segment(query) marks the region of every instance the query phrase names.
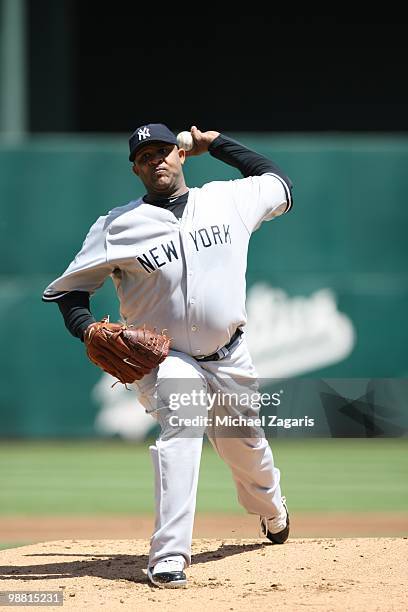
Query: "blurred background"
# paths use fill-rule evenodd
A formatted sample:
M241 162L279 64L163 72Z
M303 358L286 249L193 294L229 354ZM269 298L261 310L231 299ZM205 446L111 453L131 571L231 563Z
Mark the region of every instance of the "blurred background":
M366 393L371 381L380 381L380 394L372 401L381 408L381 428L368 428L365 419L331 422L306 440L301 433L276 432L272 447L287 482L287 495L300 517L327 516L327 534L340 525L347 536L370 524L369 533L398 534L407 531L407 414L408 276L407 272L408 110L406 22L396 17L362 22L338 16L235 15L227 18L142 12L134 4L71 0L0 0L0 309L3 325L0 359L0 507L4 520L0 540L9 543L49 537L50 516L103 516L105 533L107 517L143 515L150 526L152 507L152 476L146 446L157 431L132 394L116 386L86 359L82 344L67 333L57 306L40 302L43 289L63 272L80 247L90 225L101 214L143 194L142 186L131 172L127 157L129 133L144 122L164 122L177 132L193 125L223 132L276 161L294 182L294 209L288 216L265 225L252 237L247 274L248 340L261 377L302 378L363 381L345 401L353 402ZM205 446L198 508L200 516L232 512L243 520L226 467ZM188 185L239 177L235 170L208 156L189 160L185 167ZM110 279L91 301L95 316L119 317L117 300ZM298 535L322 535L321 518L311 526L299 520ZM349 522L368 512L374 521ZM38 520L45 515L49 531L41 532ZM327 407L318 405L315 410L327 418ZM51 537L63 534L59 521ZM77 522L68 534L81 535ZM128 532L111 532L136 534L134 522ZM386 492L379 503L378 490ZM21 521L28 520L26 533Z

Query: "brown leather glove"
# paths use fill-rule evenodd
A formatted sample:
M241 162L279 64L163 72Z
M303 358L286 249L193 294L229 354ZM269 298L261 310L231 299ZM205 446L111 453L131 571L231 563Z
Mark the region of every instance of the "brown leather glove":
M119 323L110 323L107 317L98 322L91 324L84 333L84 342L89 359L95 364L106 372L117 378L124 384L138 380L155 368L167 357L170 345L170 339L164 333L159 334L155 331L144 328L138 328Z

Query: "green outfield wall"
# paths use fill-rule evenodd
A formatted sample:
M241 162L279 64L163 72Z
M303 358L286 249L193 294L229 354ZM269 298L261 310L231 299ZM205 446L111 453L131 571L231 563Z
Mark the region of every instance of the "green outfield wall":
M405 377L408 371L407 355L408 339L408 246L408 138L393 136L290 135L286 136L230 134L246 145L273 158L294 182L294 209L287 216L263 225L252 237L247 275L248 289L260 281L282 289L289 297L308 296L323 288L330 288L336 296L339 308L352 322L356 335L355 347L347 358L308 374L315 377L384 378ZM99 215L142 194L142 185L131 172L127 156L127 135L113 137L66 137L34 138L18 146L0 142L0 234L1 238L0 279L1 344L0 363L0 436L95 436L94 420L98 407L89 395L100 373L85 357L82 343L67 333L56 305L41 302L41 294L46 285L63 271L79 249L89 227ZM184 168L189 186L199 186L210 180L239 178L237 171L207 155L189 160ZM117 300L109 279L92 300L94 315L101 316L109 312L113 318L118 316Z

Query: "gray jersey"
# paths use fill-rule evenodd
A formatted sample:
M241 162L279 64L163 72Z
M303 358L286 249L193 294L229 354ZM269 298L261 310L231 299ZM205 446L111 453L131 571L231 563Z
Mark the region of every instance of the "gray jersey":
M121 317L128 324L166 329L172 338L172 349L195 356L212 354L227 343L236 329L246 323L245 307L247 252L250 235L265 220L269 220L289 210L291 203L289 189L279 176L270 174L235 180L209 183L200 188L191 188L182 218L178 220L170 211L145 203L142 198L110 211L108 215L100 217L91 228L79 252L62 276L50 284L45 291L43 298L52 302L67 292L76 290L94 293L109 275L113 278L120 304Z

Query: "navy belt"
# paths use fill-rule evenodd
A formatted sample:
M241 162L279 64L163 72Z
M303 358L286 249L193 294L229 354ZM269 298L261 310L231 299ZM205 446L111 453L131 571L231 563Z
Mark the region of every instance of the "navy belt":
M212 361L217 361L222 359L226 357L229 353L232 346L236 341L243 333L242 329L237 328L230 340L227 344L216 352L210 355L203 357L195 357L196 360L201 362Z

